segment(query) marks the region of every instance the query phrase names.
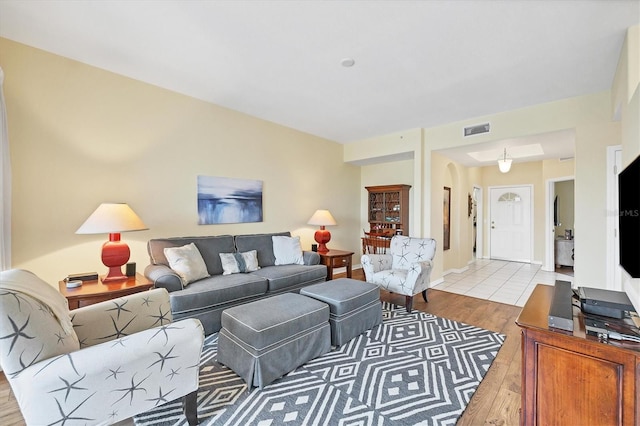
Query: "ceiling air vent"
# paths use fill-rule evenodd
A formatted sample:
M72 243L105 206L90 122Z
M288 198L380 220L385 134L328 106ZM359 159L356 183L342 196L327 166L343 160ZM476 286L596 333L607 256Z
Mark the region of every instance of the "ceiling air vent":
M464 128L464 135L465 137L474 135L479 134L486 133L490 131L490 125L491 124L487 123L485 124L477 125Z

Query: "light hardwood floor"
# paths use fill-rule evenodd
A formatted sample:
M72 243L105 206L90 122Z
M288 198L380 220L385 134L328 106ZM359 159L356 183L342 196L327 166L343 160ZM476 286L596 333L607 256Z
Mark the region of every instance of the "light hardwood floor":
M414 308L429 313L504 334L507 336L505 342L484 379L481 383L457 425L519 425L521 360L520 345L520 331L515 321L522 308L433 289L428 292L429 303L425 303L420 295L414 299ZM25 424L4 374L0 373L0 423L4 426L21 426ZM382 299L393 303L404 304L404 297L383 292ZM353 279L363 279L362 270L353 270ZM336 274L337 279L345 274Z

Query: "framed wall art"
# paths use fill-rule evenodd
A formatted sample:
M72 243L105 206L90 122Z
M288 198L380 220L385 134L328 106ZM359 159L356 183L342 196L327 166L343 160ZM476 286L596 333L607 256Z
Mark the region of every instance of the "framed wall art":
M262 201L263 197L263 182L258 180L239 179L222 177L198 176L197 182L198 225L256 222L263 222L263 217Z
M451 192L451 188L447 187L444 187L443 213L443 250L447 250L450 249L450 220Z

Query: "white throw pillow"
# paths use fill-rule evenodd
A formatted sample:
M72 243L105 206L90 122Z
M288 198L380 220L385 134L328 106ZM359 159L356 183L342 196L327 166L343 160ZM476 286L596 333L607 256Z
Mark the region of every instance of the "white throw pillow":
M206 265L198 249L193 243L184 246L164 249L164 254L168 261L170 266L181 278L183 286L200 279L209 277Z
M304 264L303 253L301 247L299 235L295 237L279 236L272 236L273 248L275 259L275 265L282 265L297 264L302 265Z
M223 271L223 275L256 271L260 268L258 264L257 253L256 249L251 251L242 253L219 253L221 260Z

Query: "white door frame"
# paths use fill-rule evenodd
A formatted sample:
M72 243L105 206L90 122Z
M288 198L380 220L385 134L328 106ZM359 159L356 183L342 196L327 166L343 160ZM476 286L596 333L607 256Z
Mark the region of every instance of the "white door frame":
M541 269L548 272L555 272L555 227L553 222L554 216L554 207L555 183L560 182L574 180L575 182L575 176L566 176L564 177L560 177L548 179L546 182L545 207L545 259Z
M534 249L534 189L534 184L523 184L517 185L509 185L489 186L488 189L489 198L488 209L488 217L491 218L491 206L492 204L490 199L491 195L491 190L494 189L508 188L527 187L530 189L530 222L529 226L530 234L530 241L529 256L528 263L533 263ZM492 255L491 250L491 232L488 232L488 245L489 251L488 256L490 259Z
M622 282L621 269L619 265L619 251L618 218L619 213L617 185L617 177L620 170L618 166L621 162L622 145L607 146L607 188L606 247L606 288L610 290L622 291Z

